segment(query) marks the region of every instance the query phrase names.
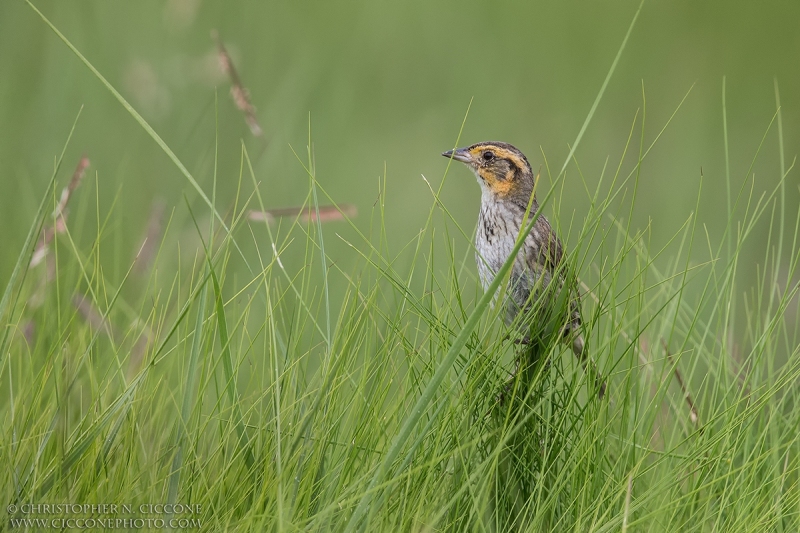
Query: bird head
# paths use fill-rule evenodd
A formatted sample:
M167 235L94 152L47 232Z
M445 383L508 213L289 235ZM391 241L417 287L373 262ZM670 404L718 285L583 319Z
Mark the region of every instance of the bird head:
M478 143L464 148L446 151L441 155L464 163L474 172L485 196L493 197L499 200L516 200L527 204L534 188L534 179L531 167L523 153L511 144L500 142L490 141Z

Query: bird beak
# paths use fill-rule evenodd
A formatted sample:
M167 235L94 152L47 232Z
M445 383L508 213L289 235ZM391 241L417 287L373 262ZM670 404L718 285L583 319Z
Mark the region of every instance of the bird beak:
M458 148L460 149L450 150L442 153L442 156L456 160L465 163L471 163L472 159L471 155L466 148Z

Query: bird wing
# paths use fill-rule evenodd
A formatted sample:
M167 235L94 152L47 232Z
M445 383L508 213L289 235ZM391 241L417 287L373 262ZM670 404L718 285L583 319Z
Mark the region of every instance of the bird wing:
M538 246L538 253L531 254L527 258L530 268L536 271L545 270L558 279L561 286L567 285L570 290L570 320L575 328L581 325L580 306L580 298L578 290L577 280L563 268L559 269L564 258L564 250L563 245L548 221L544 216L540 216L531 232L531 236Z

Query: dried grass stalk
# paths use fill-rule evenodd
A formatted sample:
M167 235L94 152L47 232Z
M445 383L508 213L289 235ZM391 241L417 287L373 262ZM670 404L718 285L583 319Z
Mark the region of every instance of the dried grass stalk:
M60 199L53 213L53 223L43 228L41 236L38 242L30 262L30 267L34 267L41 263L47 254L50 245L56 233L63 233L66 229L67 205L72 195L79 185L90 163L87 157L83 156L77 166L68 185L63 190Z
M73 305L84 320L89 324L92 329L97 330L103 329L113 341L115 337L115 333L111 325L103 317L103 315L87 295L75 294L72 299Z
M238 109L242 111L244 115L251 132L255 136L263 136L263 131L258 122L255 113L256 109L251 102L249 92L243 85L231 58L223 44L217 30L212 30L211 35L217 46L219 63L221 69L229 78L231 82L231 94L234 102Z
M661 342L667 356L669 363L673 367L675 376L681 389L686 402L690 410L690 420L693 425L697 425L699 421L698 411L692 398L690 393L688 391L682 375L670 352L666 343L662 338Z
M163 231L163 220L166 207L166 202L162 199L157 199L153 201L146 231L136 250L137 250L133 271L137 275L141 276L149 270L154 260Z
M295 207L279 208L262 211L258 210L252 210L248 212L248 220L255 222L273 222L279 218L294 218L299 217L301 222L317 222L317 212L319 212L319 222L327 222L343 220L347 218L353 218L357 216L357 209L355 205L349 204L342 204L337 206L333 205L324 205L317 208L313 207Z

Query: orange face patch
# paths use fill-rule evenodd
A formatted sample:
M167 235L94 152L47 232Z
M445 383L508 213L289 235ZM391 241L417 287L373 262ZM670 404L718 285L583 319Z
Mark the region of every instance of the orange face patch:
M485 182L489 189L499 196L506 196L511 191L513 183L511 178L513 178L513 171L509 171L508 175L505 176L506 179L499 179L491 169L485 168L479 168L478 172Z

